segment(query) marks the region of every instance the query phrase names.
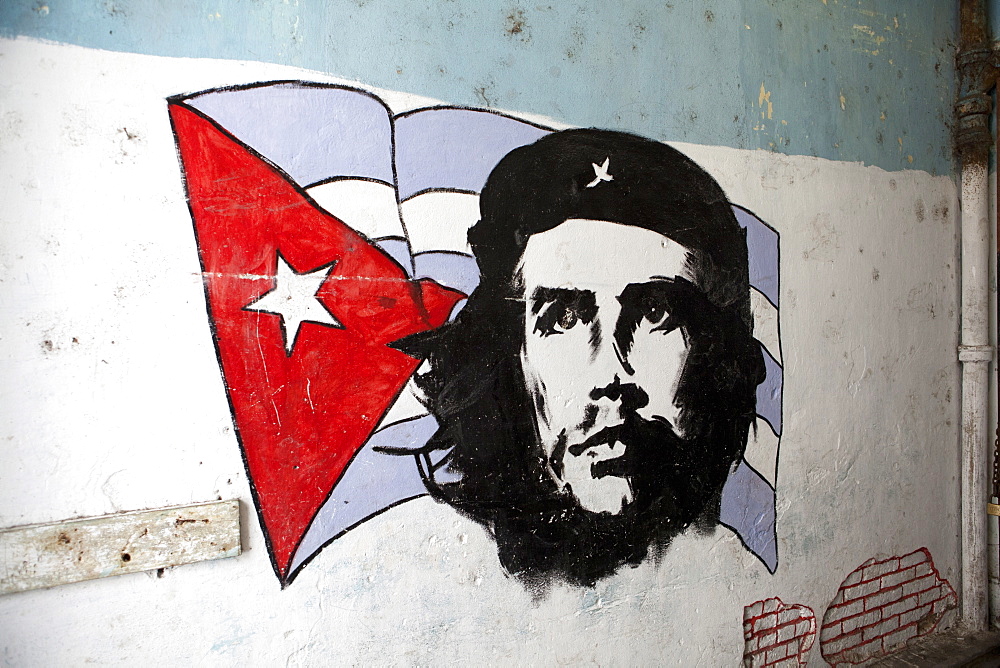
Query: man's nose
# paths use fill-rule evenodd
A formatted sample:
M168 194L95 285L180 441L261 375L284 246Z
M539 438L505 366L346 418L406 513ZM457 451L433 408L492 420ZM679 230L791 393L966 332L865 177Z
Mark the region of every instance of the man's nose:
M592 326L591 339L591 367L597 374L605 374L609 377L614 374L620 374L624 376L632 376L635 372L628 359L628 352L629 342L622 341L617 331L618 325L614 327L615 332L609 337L607 333L613 328L606 326L612 323L596 320Z
M634 383L622 383L619 377L616 373L612 381L603 387L596 387L590 393L590 399L596 402L603 398L620 404L621 410L635 411L648 405L649 401L649 396L644 390Z

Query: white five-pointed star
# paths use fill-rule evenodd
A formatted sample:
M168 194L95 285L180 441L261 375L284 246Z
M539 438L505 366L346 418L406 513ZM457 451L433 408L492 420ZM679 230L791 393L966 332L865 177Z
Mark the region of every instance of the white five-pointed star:
M608 156L601 166L593 162L592 164L596 177L596 178L585 186L590 189L603 181L613 181L613 175L608 174L610 159Z
M310 272L296 273L278 252L275 288L247 305L245 309L281 315L286 352L290 355L302 322L307 321L342 328L341 324L317 298L318 291L335 266L335 262Z

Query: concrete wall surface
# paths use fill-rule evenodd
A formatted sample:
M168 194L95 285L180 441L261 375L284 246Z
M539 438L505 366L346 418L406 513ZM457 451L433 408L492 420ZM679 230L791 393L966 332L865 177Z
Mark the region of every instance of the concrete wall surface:
M0 663L13 666L148 663L156 665L416 665L456 663L650 665L814 665L859 663L952 622L960 580L959 530L958 199L949 137L958 13L951 3L897 3L866 0L581 3L357 2L149 3L113 0L73 3L12 0L0 11L0 528L235 497L241 501L243 553L238 557L0 596ZM594 127L627 131L667 143L705 169L733 203L776 231L780 287L768 298L750 273L755 336L770 357L766 387L778 413L758 426L744 461L757 487L742 487L724 466L723 524L686 521L661 544L594 577L511 567L497 525L426 495L382 509L317 552L281 555L283 519L300 496L328 500L289 470L270 483L243 458L259 428L240 416L241 389L211 333L227 336L213 289L202 222L222 209L223 171L189 157L206 145L289 179L288 195L331 207L294 169L245 137L257 106L168 108L167 99L209 89L279 80L318 82L365 91L384 103L399 132L408 111L442 104L502 112L535 128ZM574 489L545 439L541 408L533 421L549 484L586 509L585 484L621 481L639 499L634 475L585 473ZM581 158L580 197L627 185L625 160L609 152ZM615 255L616 236L597 231L592 244L607 259L587 276L596 294L656 254ZM479 186L404 209L402 219L456 220L469 202L475 223ZM539 263L566 287L575 237L545 245ZM292 334L287 313L281 323L289 360L321 330L314 314ZM553 372L568 384L558 400L570 405L585 382L578 366ZM549 371L522 351L520 360L534 398L558 399L530 382ZM247 200L249 209L280 217L270 184ZM328 138L293 129L281 141L317 147ZM685 385L662 376L645 388L652 397ZM688 254L674 273L704 288ZM288 438L264 446L267 455L306 446ZM678 355L688 365L695 335L689 323ZM442 160L430 144L417 166L430 170ZM691 434L682 417L667 417L683 441ZM579 314L555 322L568 330L592 317ZM273 396L248 392L247 406L267 405ZM302 265L278 247L300 275L326 264ZM364 194L353 209L374 210L375 195ZM603 445L635 449L626 436ZM536 277L525 258L520 279ZM619 534L593 534L601 546ZM296 547L306 528L286 539ZM20 557L4 553L6 570Z

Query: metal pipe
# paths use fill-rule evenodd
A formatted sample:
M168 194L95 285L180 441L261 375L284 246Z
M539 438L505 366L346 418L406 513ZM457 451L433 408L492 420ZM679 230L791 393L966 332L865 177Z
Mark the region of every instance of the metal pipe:
M985 630L988 626L987 524L986 506L989 496L987 481L988 461L988 426L989 368L993 354L989 326L989 296L990 210L988 179L988 161L992 140L989 124L991 101L989 93L996 79L992 46L988 38L984 0L960 0L961 37L957 62L960 90L956 107L957 125L956 142L961 162L961 212L962 294L961 339L958 356L962 364L962 581L961 622L968 630Z
M962 363L962 551L963 565L961 617L964 625L972 630L986 630L988 621L987 590L987 524L986 505L989 500L987 477L989 451L988 444L988 422L989 368L994 350L989 344L988 311L988 287L978 285L988 280L989 256L989 200L987 194L986 167L981 165L962 165L962 343L959 348L959 358Z

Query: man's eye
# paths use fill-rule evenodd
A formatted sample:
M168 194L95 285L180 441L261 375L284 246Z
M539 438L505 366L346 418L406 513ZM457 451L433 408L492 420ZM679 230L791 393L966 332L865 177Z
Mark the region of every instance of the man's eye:
M644 319L651 326L650 331L659 331L667 333L676 329L677 325L676 321L667 311L663 306L650 306L644 313Z
M663 307L653 306L646 309L644 316L645 320L654 326L660 323L666 315L666 311Z
M561 313L556 323L557 329L568 330L574 327L579 320L578 316L575 310L570 308L566 308Z
M573 328L580 322L581 318L577 310L570 306L565 305L554 304L541 314L535 322L534 331L539 333L544 337L556 334L561 334Z

